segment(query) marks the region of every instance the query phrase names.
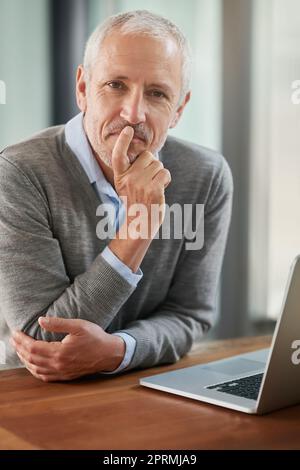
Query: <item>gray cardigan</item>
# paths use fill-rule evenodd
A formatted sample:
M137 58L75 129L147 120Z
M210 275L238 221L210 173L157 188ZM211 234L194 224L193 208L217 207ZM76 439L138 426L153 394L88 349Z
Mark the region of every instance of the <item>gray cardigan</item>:
M20 329L34 338L50 341L62 339L63 335L46 332L39 327L37 319L42 315L84 319L96 323L108 332L124 331L135 338L137 342L135 353L128 369L149 367L158 364L174 362L190 350L192 343L208 330L214 321L217 286L221 268L230 220L233 188L230 169L222 156L202 147L169 137L160 153L160 159L172 175L172 182L166 191L166 204L205 204L205 240L202 250L185 250L185 239L154 239L141 265L144 276L135 289L103 259L101 252L110 240L99 240L96 235L96 226L99 221L96 210L101 203L89 182L87 175L65 141L64 126L56 126L43 131L28 140L7 148L0 155L0 339L6 343L8 365L18 365L19 359L9 344L10 330Z

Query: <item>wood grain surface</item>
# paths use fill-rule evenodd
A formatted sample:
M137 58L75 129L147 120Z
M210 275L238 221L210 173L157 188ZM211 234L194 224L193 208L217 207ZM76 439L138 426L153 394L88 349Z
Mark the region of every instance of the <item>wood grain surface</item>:
M117 376L102 376L85 378L71 382L57 383L44 383L37 380L25 369L5 370L0 372L0 449L144 449L148 450L159 449L300 449L300 406L283 409L264 416L253 416L139 386L139 379L144 376L193 365L269 346L271 337L258 337L221 341L203 342L195 346L188 355L175 364L130 372Z

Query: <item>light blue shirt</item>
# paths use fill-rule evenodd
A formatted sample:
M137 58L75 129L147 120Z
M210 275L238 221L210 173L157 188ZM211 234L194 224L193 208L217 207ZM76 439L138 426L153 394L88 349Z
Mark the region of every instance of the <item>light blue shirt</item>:
M97 162L94 156L83 127L83 114L80 113L68 122L65 127L65 132L66 142L79 161L86 173L92 186L103 203L111 205L114 210L107 213L110 218L110 222L116 231L118 228L118 221L120 221L120 226L125 217L124 206L111 184L107 180L104 175L100 166ZM136 287L143 274L140 268L137 273L133 273L129 267L120 261L107 246L100 255L123 277L132 285ZM131 362L136 346L136 340L131 336L122 332L113 333L121 337L125 340L126 350L123 360L117 369L111 372L106 373L116 373L126 368Z

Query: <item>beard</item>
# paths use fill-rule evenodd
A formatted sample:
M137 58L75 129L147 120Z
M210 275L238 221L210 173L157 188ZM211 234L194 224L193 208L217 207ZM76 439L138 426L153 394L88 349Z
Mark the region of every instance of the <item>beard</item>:
M161 142L154 148L147 148L146 144L141 142L141 144L131 144L128 151L127 156L129 160L130 164L133 164L140 154L147 150L154 155L156 159L159 159L158 153L160 152L164 145L167 138L167 132ZM97 155L103 163L112 169L112 151L99 144L97 147L96 152Z
M149 149L149 144L152 139L152 131L143 123L132 125L120 118L115 120L105 128L104 142L100 142L98 134L98 139L96 151L99 157L107 166L112 167L112 155L113 149L122 130L127 126L133 127L134 132L133 138L140 139L130 143L127 154L130 164L134 162L140 153ZM96 137L95 133L93 137Z
M98 145L96 149L95 150L97 155L108 167L112 168L112 150L110 150L106 148L105 149L103 145ZM131 144L130 147L131 147L128 151L127 156L131 164L138 158L139 154L140 154L147 149L146 145L138 145L136 146Z
M93 125L91 126L93 139L92 140L93 145L91 145L93 151L100 160L107 166L112 169L112 153L120 132L127 126L134 128L134 137L140 138L140 141L131 143L127 153L128 158L131 164L134 162L143 151L147 150L157 155L163 146L167 137L167 131L162 142L154 149L149 147L153 134L146 124L142 123L132 125L121 118L117 118L105 128L104 142L102 139L97 128ZM116 140L110 145L109 139Z
M103 149L98 149L100 150L96 152L98 156L108 167L112 168L112 158L111 153Z

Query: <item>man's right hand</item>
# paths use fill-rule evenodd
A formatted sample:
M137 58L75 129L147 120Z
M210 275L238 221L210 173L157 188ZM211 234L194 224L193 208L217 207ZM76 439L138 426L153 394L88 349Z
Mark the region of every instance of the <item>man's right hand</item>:
M153 231L152 236L154 236L163 220L165 197L164 191L171 181L171 176L169 171L165 169L162 163L154 157L151 152L145 151L140 154L133 163L130 163L128 156L128 150L134 134L133 127L126 126L121 132L115 145L112 155L112 165L114 173L114 182L116 191L120 197L124 197L127 204L127 212L132 204L141 204L146 208L148 215L148 223L151 223L151 209L152 205L160 206L161 210L157 221L156 226L152 226Z
M164 169L163 164L159 161L148 151L142 152L133 163L130 163L128 156L128 150L134 134L133 128L127 126L120 134L114 148L112 156L112 166L114 174L114 178L115 190L125 205L126 215L126 219L115 238L111 240L109 247L116 256L134 272L137 271L154 237L163 221L165 200L164 190L171 181L171 176L168 170ZM148 229L146 238L131 238L128 229L134 217L130 217L130 208L134 204L142 204L146 207L147 213L147 218L146 222ZM154 204L163 209L151 219L151 209Z

